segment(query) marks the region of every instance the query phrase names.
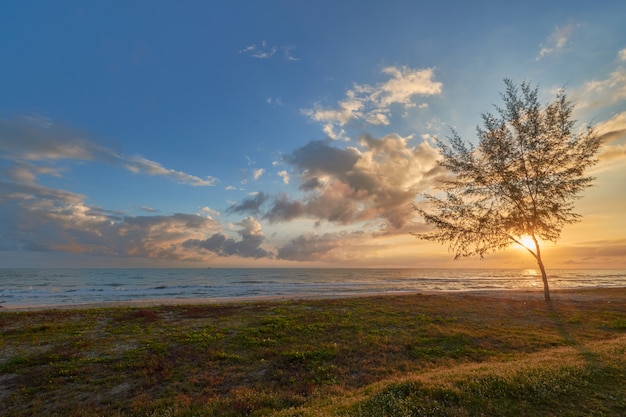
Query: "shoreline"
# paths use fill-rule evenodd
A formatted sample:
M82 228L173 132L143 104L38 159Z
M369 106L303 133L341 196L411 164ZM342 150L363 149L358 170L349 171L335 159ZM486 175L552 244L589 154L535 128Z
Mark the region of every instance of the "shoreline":
M535 289L524 289L460 290L456 291L444 290L372 292L354 293L343 293L335 295L305 294L231 297L187 298L161 298L138 300L91 302L84 303L28 305L0 305L0 312L22 312L56 310L73 310L124 307L134 308L187 305L209 305L284 302L284 301L325 300L357 298L435 295L455 296L459 297L476 296L496 298L543 300L543 289L537 288ZM621 299L626 295L626 287L591 287L587 288L565 289L550 290L553 301L564 300L585 301L604 297L608 295L615 295ZM611 298L606 301L611 302Z

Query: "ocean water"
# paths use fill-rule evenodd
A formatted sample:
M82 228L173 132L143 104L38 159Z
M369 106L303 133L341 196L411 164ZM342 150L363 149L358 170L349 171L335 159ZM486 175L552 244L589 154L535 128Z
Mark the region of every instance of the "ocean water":
M63 305L117 301L153 300L164 299L260 297L305 295L316 296L336 296L362 294L375 292L456 291L516 289L542 289L540 272L532 269L255 269L0 269L0 306L32 306ZM551 289L561 289L595 287L626 287L626 270L551 270L549 276Z

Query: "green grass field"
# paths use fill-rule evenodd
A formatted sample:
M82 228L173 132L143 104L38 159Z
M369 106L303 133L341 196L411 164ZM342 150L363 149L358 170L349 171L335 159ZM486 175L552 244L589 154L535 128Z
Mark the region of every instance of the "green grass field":
M11 416L482 416L626 416L626 289L597 289L555 294L555 300L550 306L538 296L521 295L419 294L337 299L142 307L121 307L0 313L0 415Z

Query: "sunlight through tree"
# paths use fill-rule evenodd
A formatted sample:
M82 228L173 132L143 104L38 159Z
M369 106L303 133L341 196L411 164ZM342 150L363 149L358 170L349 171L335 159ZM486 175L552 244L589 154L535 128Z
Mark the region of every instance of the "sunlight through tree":
M542 275L545 299L550 300L549 284L541 253L540 240L555 242L559 239L563 225L579 222L580 215L574 212L574 201L584 189L591 185L593 178L585 175L585 170L596 163L595 157L600 145L599 137L590 125L582 132L576 132L572 114L573 106L562 89L558 92L554 101L542 107L538 99L538 90L523 82L519 89L513 81L505 79L506 91L502 96L504 107L496 107L496 115L486 113L482 115L484 128L477 127L478 146L464 142L454 130L449 144L437 141L442 155L441 166L447 169L449 176L440 183L440 195L424 194L424 201L414 204L416 210L434 230L427 233L416 233L417 238L449 244L450 251L455 252L455 259L476 255L480 256L503 249L514 243L522 245L536 260Z

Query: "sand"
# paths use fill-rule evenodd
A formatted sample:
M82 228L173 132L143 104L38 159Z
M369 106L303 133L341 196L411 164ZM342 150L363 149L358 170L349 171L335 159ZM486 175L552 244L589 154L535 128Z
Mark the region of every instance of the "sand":
M302 300L389 296L398 296L415 294L444 295L462 297L482 297L520 299L543 299L543 289L527 290L511 289L513 290L481 290L453 291L377 292L352 294L322 295L299 294L276 296L224 297L204 298L186 298L152 299L124 301L111 301L92 303L62 304L32 305L5 305L0 307L0 312L38 311L45 310L80 309L122 307L150 307L159 306L221 304L238 303L251 303ZM551 296L554 301L565 300L584 301L602 299L608 302L622 302L626 296L626 288L598 288L555 290L551 290Z

